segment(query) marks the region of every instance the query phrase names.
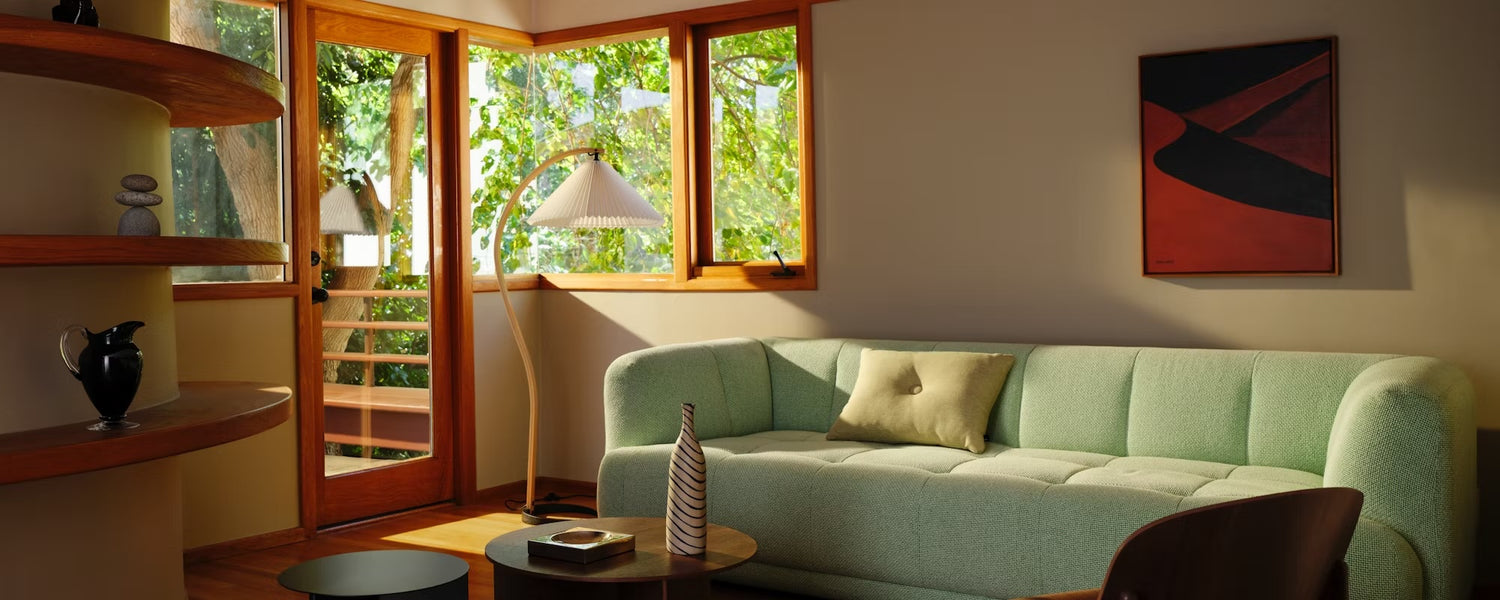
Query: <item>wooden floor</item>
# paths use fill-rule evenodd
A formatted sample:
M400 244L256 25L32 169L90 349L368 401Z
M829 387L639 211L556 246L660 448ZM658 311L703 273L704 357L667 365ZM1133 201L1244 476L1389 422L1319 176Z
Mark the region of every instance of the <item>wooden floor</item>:
M519 515L498 505L440 506L319 535L311 540L217 560L186 565L186 588L191 600L305 600L306 596L282 589L275 579L282 570L305 561L338 553L387 549L412 549L445 552L464 558L470 565L470 599L487 600L493 598L492 567L483 554L483 548L493 537L525 527ZM807 597L720 584L714 586L714 598L724 600L807 600Z

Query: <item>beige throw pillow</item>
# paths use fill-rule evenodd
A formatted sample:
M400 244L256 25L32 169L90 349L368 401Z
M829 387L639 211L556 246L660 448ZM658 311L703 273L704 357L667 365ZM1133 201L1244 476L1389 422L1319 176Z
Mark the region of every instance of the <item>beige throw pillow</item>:
M990 414L1014 362L1013 355L963 352L907 352L867 349L861 351L860 371L849 401L827 433L826 439L938 445L981 453L985 447L984 437Z

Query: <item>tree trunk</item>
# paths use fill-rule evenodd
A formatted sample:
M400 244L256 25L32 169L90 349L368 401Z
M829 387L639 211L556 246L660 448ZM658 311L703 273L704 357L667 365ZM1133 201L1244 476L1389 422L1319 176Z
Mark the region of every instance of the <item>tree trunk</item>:
M280 162L274 128L241 125L211 128L215 151L231 192L244 238L277 241L284 240L282 221L283 206L281 190ZM215 52L220 51L220 41L211 0L178 0L173 2L170 12L171 41ZM251 280L281 280L283 267L274 265L251 265L248 269Z
M422 57L399 55L398 63L391 79L388 150L390 161L390 210L384 209L376 197L374 184L366 173L359 199L377 214L377 239L389 243L390 262L400 275L412 274L411 255L413 222L412 207L412 164L411 155L416 133L416 107L414 103L417 66L421 64ZM379 279L380 269L375 267L342 267L335 270L330 289L372 289ZM360 320L365 310L364 298L330 298L324 308L324 320ZM325 351L341 351L345 349L353 332L348 329L325 329L323 333ZM325 362L325 381L336 381L339 362Z
M353 267L328 265L324 268L333 270L333 277L327 288L337 290L343 289L372 290L378 281L382 267ZM388 239L391 228L392 213L381 205L376 195L374 185L367 173L362 175L364 183L358 196L360 203L376 217L377 239ZM365 299L354 297L332 297L324 304L323 321L361 321L365 311ZM322 332L323 338L323 348L325 352L340 352L346 349L353 330L324 328ZM327 382L337 381L337 371L342 361L324 361L324 377Z
M392 263L400 275L412 275L411 250L414 223L412 214L413 164L411 157L416 135L416 118L415 93L417 81L417 67L422 63L423 57L401 54L391 80L388 150L390 161L390 179L391 209L396 225L391 240Z

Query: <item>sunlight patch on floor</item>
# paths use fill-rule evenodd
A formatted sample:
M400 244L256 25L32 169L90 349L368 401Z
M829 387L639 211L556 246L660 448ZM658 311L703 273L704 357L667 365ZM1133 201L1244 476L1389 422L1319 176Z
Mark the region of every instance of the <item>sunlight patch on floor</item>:
M486 515L393 534L380 538L386 541L447 551L483 555L485 545L497 536L527 527L521 520L520 514L497 512Z

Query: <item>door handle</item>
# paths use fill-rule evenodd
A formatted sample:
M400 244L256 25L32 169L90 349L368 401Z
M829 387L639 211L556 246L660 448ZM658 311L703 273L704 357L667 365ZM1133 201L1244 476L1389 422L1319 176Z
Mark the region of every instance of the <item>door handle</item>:
M318 304L327 302L329 298L329 294L327 290L321 287L314 286L311 291L311 304ZM311 265L315 267L320 265L322 261L322 257L317 250L312 250L310 258Z

